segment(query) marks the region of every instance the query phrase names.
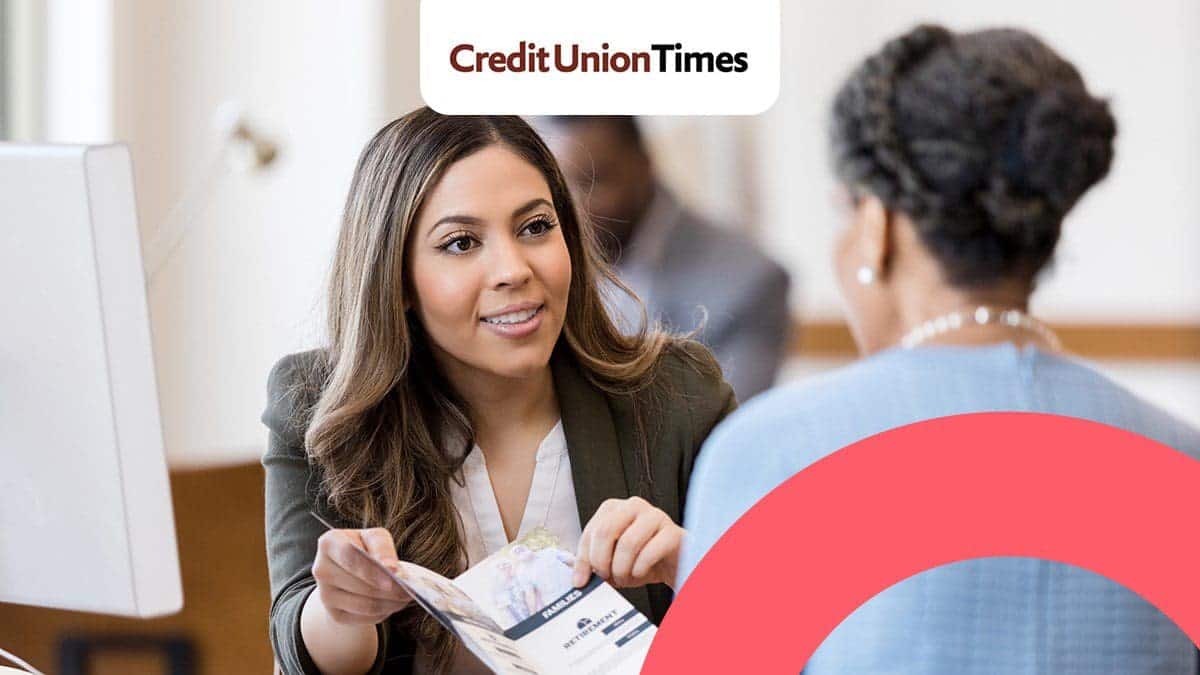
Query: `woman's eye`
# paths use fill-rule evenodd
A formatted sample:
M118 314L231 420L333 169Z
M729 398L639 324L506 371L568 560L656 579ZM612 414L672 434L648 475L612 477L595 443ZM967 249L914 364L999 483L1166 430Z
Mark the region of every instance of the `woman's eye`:
M535 220L527 224L524 229L525 232L533 236L539 236L544 234L552 229L554 225L549 219L541 219Z
M468 252L474 247L475 241L470 237L464 236L460 236L449 241L441 247L442 249L453 254L460 254Z

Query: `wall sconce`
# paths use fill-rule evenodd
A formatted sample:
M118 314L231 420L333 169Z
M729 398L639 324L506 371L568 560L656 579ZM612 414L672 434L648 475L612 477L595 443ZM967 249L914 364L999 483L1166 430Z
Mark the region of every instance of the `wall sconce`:
M149 288L190 231L192 224L216 191L219 180L225 176L230 168L245 174L266 172L275 164L280 154L280 145L248 120L240 104L231 100L218 106L213 119L217 137L217 144L203 168L190 182L144 249L146 283Z

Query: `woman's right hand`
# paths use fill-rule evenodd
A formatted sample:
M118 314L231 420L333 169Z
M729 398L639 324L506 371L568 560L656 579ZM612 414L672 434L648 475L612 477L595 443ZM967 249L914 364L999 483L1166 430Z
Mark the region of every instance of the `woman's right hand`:
M411 598L386 572L367 558L363 551L388 568L393 567L398 561L393 539L389 531L383 528L341 529L330 530L319 536L316 556L312 569L320 601L332 621L345 625L377 624L409 604Z

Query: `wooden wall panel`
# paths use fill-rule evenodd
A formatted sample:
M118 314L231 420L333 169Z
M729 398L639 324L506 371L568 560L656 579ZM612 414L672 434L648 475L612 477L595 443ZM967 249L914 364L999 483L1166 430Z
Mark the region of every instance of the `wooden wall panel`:
M1095 324L1053 324L1052 327L1060 337L1067 350L1082 357L1099 360L1200 360L1200 326L1184 324L1115 325ZM824 322L808 323L797 322L794 326L790 350L790 356L837 357L853 356L857 353L849 331L845 324L837 322Z

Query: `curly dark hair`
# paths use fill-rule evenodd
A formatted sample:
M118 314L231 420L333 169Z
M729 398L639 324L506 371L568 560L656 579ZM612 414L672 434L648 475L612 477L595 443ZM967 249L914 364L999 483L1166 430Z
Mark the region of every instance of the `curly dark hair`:
M949 283L972 287L1011 278L1032 280L1049 261L1060 235L1062 220L1087 189L1107 175L1112 159L1116 124L1106 101L1091 97L1077 69L1033 35L1013 28L957 34L937 25L921 25L892 40L858 66L838 92L832 108L831 143L835 169L840 179L853 189L870 191L890 209L905 213L917 227L922 241L940 261Z

